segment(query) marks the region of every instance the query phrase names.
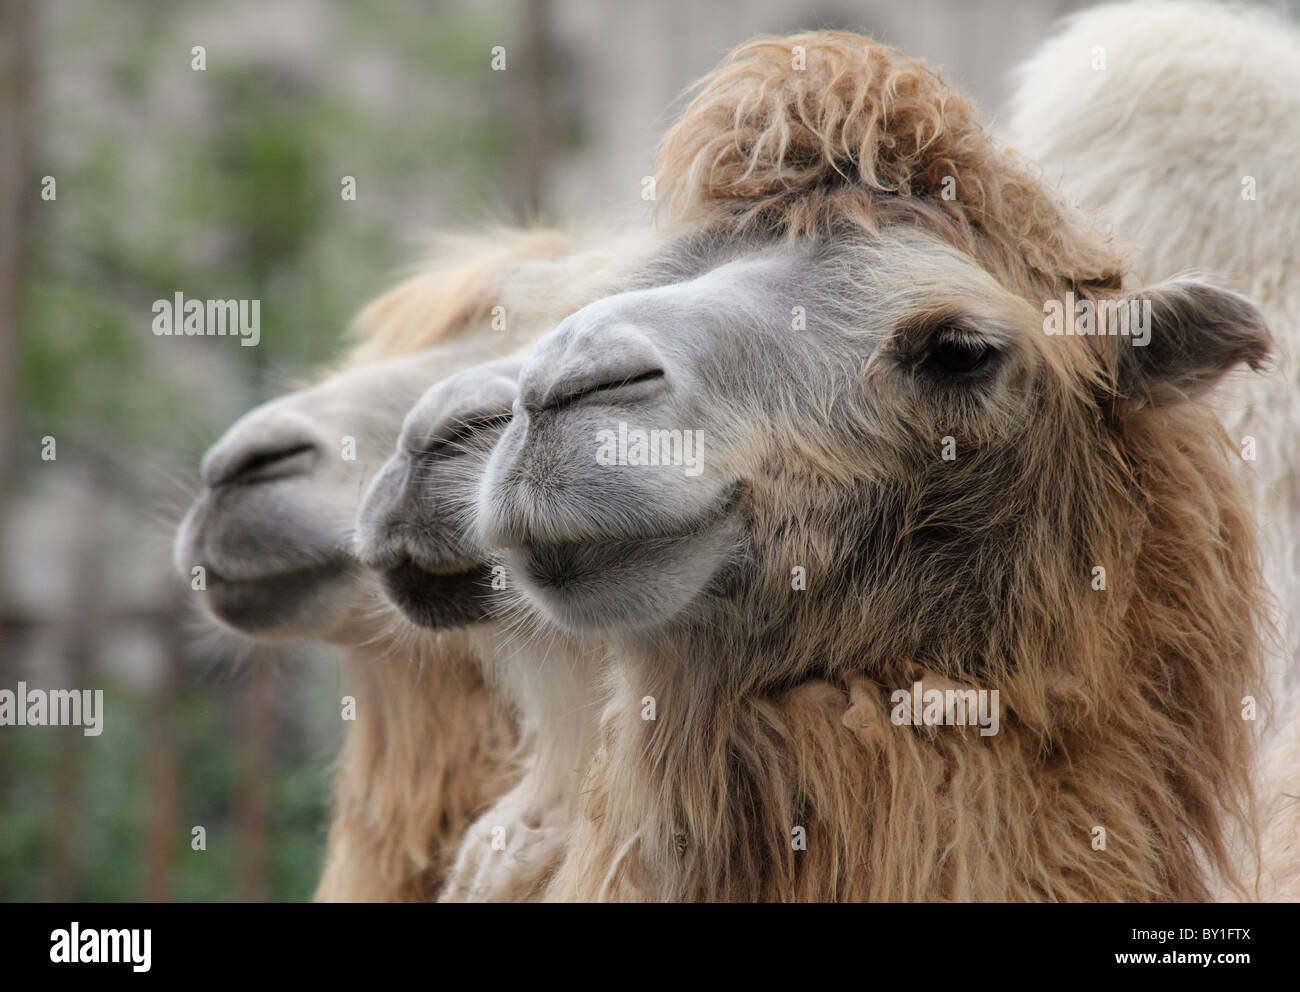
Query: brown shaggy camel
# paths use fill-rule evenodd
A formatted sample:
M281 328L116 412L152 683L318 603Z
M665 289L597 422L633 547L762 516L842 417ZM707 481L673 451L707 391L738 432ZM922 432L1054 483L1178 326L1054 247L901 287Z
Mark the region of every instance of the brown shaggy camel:
M259 407L235 424L204 458L204 489L178 531L174 558L183 575L204 566L208 588L195 593L201 606L225 627L257 641L324 640L343 649L344 693L355 701L355 720L349 722L334 781L334 809L318 901L428 901L437 894L467 824L513 783L514 723L482 680L474 642L455 603L477 592L470 584L441 591L447 620L437 631L418 630L404 622L352 554L352 526L366 483L391 452L404 414L432 381L511 349L599 294L598 275L622 254L613 239L600 249L575 253L568 238L550 232L503 232L448 241L442 256L367 306L354 325L359 341L337 372L322 382ZM340 457L349 437L356 457Z
M548 895L556 899L1204 900L1222 877L1241 891L1230 850L1235 833L1253 830L1250 735L1240 713L1243 696L1261 692L1260 577L1251 511L1220 424L1200 400L1229 368L1265 361L1270 336L1246 298L1188 280L1117 296L1126 263L1112 245L982 130L970 101L918 61L856 35L817 33L748 42L710 76L662 146L658 186L689 230L647 286L584 307L539 342L520 375L518 407L485 468L478 521L485 543L499 548L532 608L554 624L606 637L619 658L579 821ZM597 441L637 432L681 445L686 431L704 448L695 472L670 459L593 459ZM1068 333L1050 319L1064 308L1089 318Z

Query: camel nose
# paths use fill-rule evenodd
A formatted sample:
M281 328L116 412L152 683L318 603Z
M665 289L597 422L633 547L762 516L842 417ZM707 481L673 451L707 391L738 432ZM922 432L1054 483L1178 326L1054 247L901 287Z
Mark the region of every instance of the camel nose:
M304 474L311 470L323 449L322 443L306 419L292 412L272 409L260 410L237 422L226 433L204 456L200 470L203 483L208 487L254 484Z
M521 374L519 385L519 400L524 410L531 415L578 404L622 404L644 401L667 387L666 367L662 355L645 333L629 322L612 325L592 324L563 326L539 344Z

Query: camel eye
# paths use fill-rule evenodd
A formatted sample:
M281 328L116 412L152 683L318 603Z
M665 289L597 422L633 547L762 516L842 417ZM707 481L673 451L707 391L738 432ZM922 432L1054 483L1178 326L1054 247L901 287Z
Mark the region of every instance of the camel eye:
M960 374L970 372L983 365L991 350L988 346L980 342L962 338L945 336L937 339L930 348L930 360L934 366L947 372Z

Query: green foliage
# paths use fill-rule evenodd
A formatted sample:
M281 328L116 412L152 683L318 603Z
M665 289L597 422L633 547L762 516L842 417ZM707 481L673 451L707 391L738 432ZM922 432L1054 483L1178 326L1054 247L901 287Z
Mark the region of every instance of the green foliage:
M431 19L421 3L376 10L337 5L324 8L330 42L309 60L209 41L206 71L193 71L188 56L206 5L191 1L155 7L147 19L128 13L107 39L87 25L102 23L103 9L53 8L44 33L45 65L57 68L64 86L44 80L47 104L37 170L58 180L58 199L33 205L34 233L21 331L22 403L33 426L53 433L99 433L112 443L156 451L177 445L178 408L174 364L201 365L215 345L227 349L219 364L240 370L258 395L266 395L268 369L306 371L337 352L343 330L358 306L389 283L396 268L411 261L413 234L499 212L502 163L509 154L505 88L487 71L489 50L505 37L504 17L449 5ZM254 349L233 341L186 340L183 351L151 336L152 303L180 292L190 298L261 299L263 341ZM380 103L338 82L336 75L364 76L374 64L393 85ZM358 201L340 200L343 175L358 179ZM204 382L211 389L234 388L219 375ZM131 380L134 396L126 403L119 386ZM67 93L87 94L92 102L67 102ZM225 425L199 424L210 435Z
M105 696L105 732L97 738L85 737L77 727L5 729L5 760L17 774L10 786L12 802L0 818L0 900L38 901L49 897L49 861L55 844L70 843L78 867L76 899L95 901L128 901L140 899L147 837L149 754L144 731L153 715L151 701L132 692L110 689ZM170 848L170 897L184 901L226 901L237 898L235 866L239 860L236 818L239 740L222 721L222 695L238 695L239 685L219 687L209 681L184 691L175 714L179 740L180 789L175 829ZM318 880L324 847L324 825L328 812L328 756L323 754L287 762L273 754L273 773L264 784L268 815L266 876L270 898L282 901L309 900ZM56 808L55 785L61 747L74 751L76 808ZM196 824L206 829L206 850L192 850L191 831Z

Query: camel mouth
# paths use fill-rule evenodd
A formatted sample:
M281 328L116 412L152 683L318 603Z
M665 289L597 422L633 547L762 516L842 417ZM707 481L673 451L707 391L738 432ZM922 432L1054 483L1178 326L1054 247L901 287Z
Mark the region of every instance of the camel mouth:
M742 534L734 490L701 518L672 531L614 539L559 541L531 544L505 550L504 559L527 596L559 626L578 631L641 627L657 623L680 612L705 588L733 554Z
M635 558L666 558L686 549L692 538L702 536L696 531L619 540L558 542L533 545L513 549L515 560L523 563L528 577L538 589L563 593L582 589L587 583L598 581L600 572L606 573L625 567Z
M562 541L545 541L522 544L516 548L531 560L553 566L552 579L546 585L561 588L570 580L563 563L592 557L616 564L622 555L640 550L652 553L671 553L687 546L693 540L702 539L727 526L735 498L729 493L711 510L698 519L671 529L636 532L622 537L578 538Z
M259 586L281 589L292 588L311 578L326 577L351 570L355 565L355 559L348 552L336 552L319 557L313 557L296 564L286 564L241 574L221 570L211 563L203 563L209 589L215 586L253 588Z
M486 621L493 614L494 598L492 590L493 570L488 564L467 559L468 567L461 563L446 570L433 571L426 568L407 555L397 563L379 573L385 594L412 624L429 629L444 629L469 625Z
M743 483L736 481L726 486L705 509L669 526L651 526L642 521L619 520L615 522L593 519L589 531L585 533L580 529L566 530L562 537L532 537L525 535L505 536L493 535L492 546L498 549L533 554L550 554L569 548L606 549L612 553L642 545L660 545L706 535L738 516Z
M335 556L316 564L249 577L230 577L208 569L202 599L205 609L219 621L241 633L266 636L277 631L298 629L316 604L339 597L351 588L357 574L345 556Z
M724 486L710 504L673 526L638 532L630 531L625 535L612 536L606 540L594 536L590 543L598 545L604 543L620 544L625 543L673 541L703 536L727 525L739 516L743 482L733 481Z

